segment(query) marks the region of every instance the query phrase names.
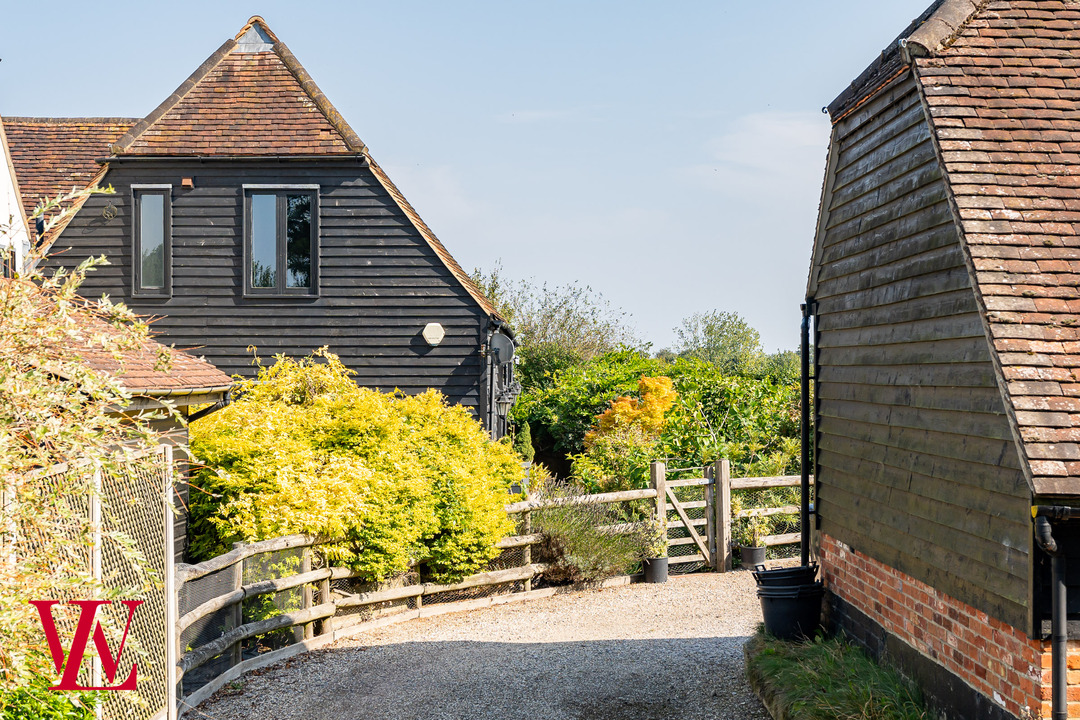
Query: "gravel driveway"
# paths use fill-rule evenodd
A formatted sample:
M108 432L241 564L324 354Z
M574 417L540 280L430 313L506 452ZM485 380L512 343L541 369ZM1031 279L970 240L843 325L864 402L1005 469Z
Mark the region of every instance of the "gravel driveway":
M222 690L187 717L218 720L409 720L413 719L480 720L768 720L769 716L745 682L742 646L761 618L749 572L679 576L662 585L641 584L561 595L533 601L413 621L371 631L245 677L242 690Z

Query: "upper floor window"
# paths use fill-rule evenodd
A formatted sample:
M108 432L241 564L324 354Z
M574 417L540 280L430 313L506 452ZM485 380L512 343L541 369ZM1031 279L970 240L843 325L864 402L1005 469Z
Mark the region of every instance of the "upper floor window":
M16 260L16 254L14 248L0 248L0 277L7 279L11 279L15 277L17 273Z
M317 186L256 186L245 186L245 293L257 295L315 295L317 286Z
M134 233L133 262L134 296L168 296L171 292L171 185L133 185Z

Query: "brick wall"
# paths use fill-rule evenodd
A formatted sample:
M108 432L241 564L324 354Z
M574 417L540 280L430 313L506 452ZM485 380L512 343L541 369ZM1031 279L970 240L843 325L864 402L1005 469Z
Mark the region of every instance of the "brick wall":
M826 587L833 597L830 622L843 626L865 642L869 636L872 653L887 649L885 640L875 641L873 635L883 630L952 674L993 704L1019 718L1030 707L1031 717L1050 718L1051 666L1050 643L1029 639L1025 633L861 553L827 535L820 534L819 558ZM1080 717L1080 641L1069 641L1069 717ZM867 621L881 630L847 627ZM845 611L849 606L858 612Z

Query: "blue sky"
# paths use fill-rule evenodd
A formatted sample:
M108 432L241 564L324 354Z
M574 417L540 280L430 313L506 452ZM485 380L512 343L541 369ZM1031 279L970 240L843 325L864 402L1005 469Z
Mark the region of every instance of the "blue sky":
M0 31L0 115L143 117L255 13L261 15L298 58L466 270L502 263L507 275L558 284L580 280L629 313L639 335L659 348L673 344L673 328L690 313L713 310L737 311L759 330L767 350L795 348L830 127L822 110L931 0L805 0L681 2L364 2L192 1L168 3L107 2L6 5Z

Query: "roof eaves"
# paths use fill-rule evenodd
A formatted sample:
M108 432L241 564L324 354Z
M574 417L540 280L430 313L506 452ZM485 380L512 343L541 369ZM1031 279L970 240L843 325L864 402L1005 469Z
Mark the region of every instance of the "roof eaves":
M918 17L872 61L864 71L826 107L834 123L850 109L878 91L893 76L908 63L901 51L901 45L921 27L935 17L944 6L956 2L966 2L970 0L936 0Z
M73 201L69 207L65 209L65 216L58 223L48 230L41 240L41 244L47 252L78 213L89 197L89 193L82 195ZM103 180L109 169L108 164L104 164L91 180L86 184L84 188L94 188Z
M208 74L230 53L237 43L236 39L229 39L214 53L165 100L154 111L138 122L119 140L111 146L111 151L115 154L120 154L128 150L144 132L174 107Z
M376 178L409 219L417 230L451 273L461 284L469 295L475 300L488 316L501 323L507 322L491 302L475 284L419 215L374 159L368 153L367 160L372 171Z

